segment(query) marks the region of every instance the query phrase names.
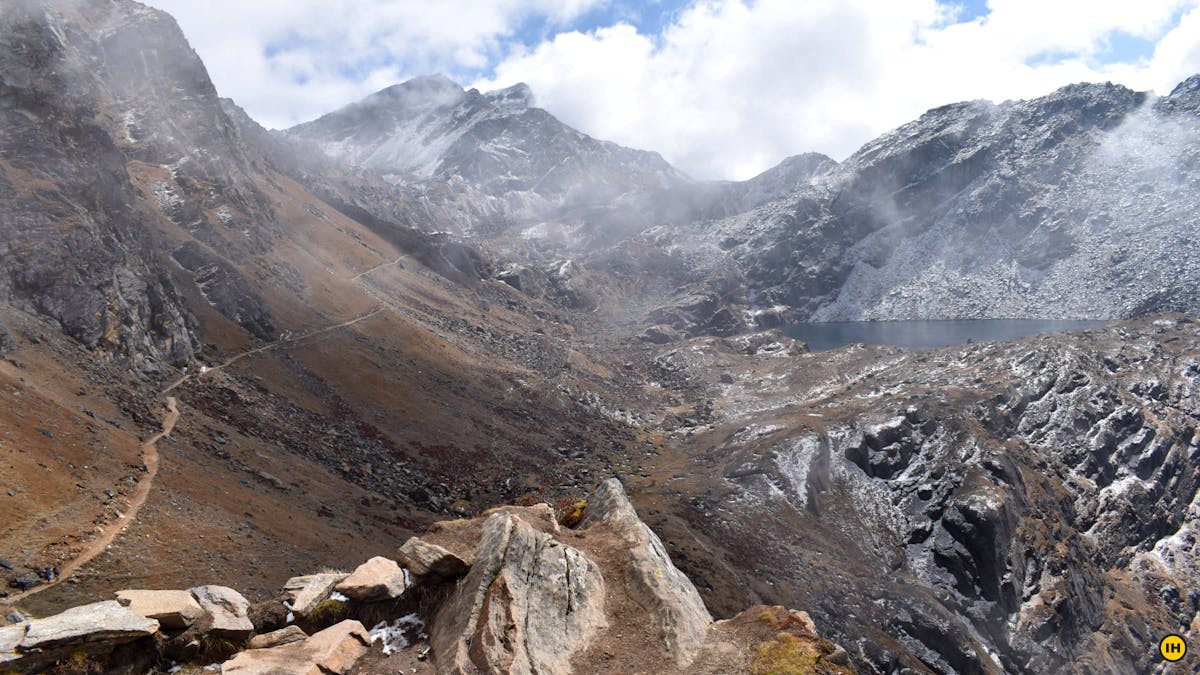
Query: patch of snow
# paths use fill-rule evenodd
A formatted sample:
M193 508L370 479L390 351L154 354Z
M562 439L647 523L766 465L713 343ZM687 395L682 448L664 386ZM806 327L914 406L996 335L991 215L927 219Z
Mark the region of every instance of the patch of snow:
M811 436L805 436L796 441L790 449L777 452L775 463L793 493L797 510L805 507L807 503L807 489L809 472L812 461L820 447L820 442L818 438Z
M369 634L372 642L381 642L384 655L390 655L399 650L406 649L411 645L410 636L423 640L429 637L424 631L425 623L417 614L413 613L399 618L391 622L383 621L370 629Z
M781 425L761 425L751 424L738 431L730 441L737 443L744 443L758 440L786 428Z

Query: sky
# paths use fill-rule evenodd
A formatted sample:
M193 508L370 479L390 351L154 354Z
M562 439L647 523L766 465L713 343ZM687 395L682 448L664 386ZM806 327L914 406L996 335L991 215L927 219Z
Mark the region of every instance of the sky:
M533 90L537 105L584 133L632 147L657 151L683 171L699 179L746 179L795 154L816 150L841 161L874 137L945 103L974 99L999 101L1040 96L1069 83L1110 81L1166 95L1176 83L1200 71L1200 0L646 0L207 0L144 0L172 14L207 67L220 95L232 98L267 128L284 128L315 118L410 77L440 73L481 92L525 81Z

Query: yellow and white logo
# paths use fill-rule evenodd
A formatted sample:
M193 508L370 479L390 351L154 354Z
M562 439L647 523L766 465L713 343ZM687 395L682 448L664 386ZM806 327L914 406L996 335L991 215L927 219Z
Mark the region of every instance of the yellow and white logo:
M1170 634L1162 638L1159 645L1159 649L1162 656L1166 661L1173 662L1181 660L1187 654L1187 644L1181 636L1176 634Z

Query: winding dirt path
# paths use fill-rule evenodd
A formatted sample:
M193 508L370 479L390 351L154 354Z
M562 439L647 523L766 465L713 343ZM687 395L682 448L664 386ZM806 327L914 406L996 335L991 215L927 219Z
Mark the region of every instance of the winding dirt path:
M384 308L378 308L364 315L336 324L284 339L277 340L268 344L236 354L218 365L209 367L202 371L185 374L167 386L160 394L165 395L175 389L194 376L206 375L224 369L242 359L280 346L297 342L361 322L373 317L384 311Z
M59 568L59 577L48 582L4 599L2 604L10 608L20 601L57 585L67 579L106 550L116 538L133 522L149 495L159 467L160 457L157 447L157 442L172 432L180 417L177 399L169 393L190 379L221 370L244 358L278 347L314 337L370 319L385 310L381 307L355 318L298 335L279 340L236 354L216 366L186 374L169 384L159 395L165 396L167 410L162 422L160 432L144 441L140 446L143 464L146 469L140 479L130 500L121 516L103 529L100 537L89 544L81 553Z
M160 432L144 441L141 446L141 454L145 471L139 480L125 511L115 520L103 528L101 535L74 558L59 569L59 577L46 583L5 599L6 604L12 604L53 587L69 578L82 567L104 552L117 536L122 533L135 518L148 497L158 470L159 456L156 443L161 439L171 433L180 416L175 397L166 397L167 411L163 419Z

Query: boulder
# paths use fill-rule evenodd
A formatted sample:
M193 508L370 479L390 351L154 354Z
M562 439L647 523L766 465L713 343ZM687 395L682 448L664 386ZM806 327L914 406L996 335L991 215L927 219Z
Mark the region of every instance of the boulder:
M431 632L431 642L441 672L569 673L571 656L585 648L597 632L606 627L604 582L598 566L581 552L562 543L510 513L499 512L487 517L471 570L439 611Z
M370 639L368 632L359 621L345 620L313 635L305 640L268 648L243 651L222 665L221 673L245 675L278 675L282 674L315 675L342 674L348 672L369 649Z
M309 637L300 627L293 625L289 625L282 629L259 635L257 635L250 639L246 645L247 649L266 649L305 640Z
M292 609L297 615L305 616L311 613L320 603L329 598L336 585L349 575L342 573L321 573L312 575L306 575L289 579L284 586L285 594L291 602Z
M545 296L548 286L548 280L545 272L529 266L511 262L496 274L496 279L512 287L528 297L533 298L541 298Z
M407 576L404 570L394 561L385 557L377 556L360 565L355 571L336 585L335 590L353 600L364 602L382 601L399 598L408 587Z
M20 651L44 650L66 644L104 641L114 645L154 634L159 628L158 622L138 615L114 601L105 601L72 608L53 616L28 622L24 638L18 647Z
M8 583L9 587L21 591L25 591L40 585L44 583L44 579L31 572L20 575L12 579Z
M425 541L417 537L411 537L400 547L397 557L401 565L408 570L414 577L436 581L457 579L467 574L470 566L463 560L443 547Z
M11 669L21 672L39 672L55 662L81 650L89 654L107 653L116 646L155 634L159 627L158 622L135 614L114 601L105 601L69 609L56 615L0 629L0 661L6 672Z
M124 590L116 593L117 601L135 614L158 621L162 628L169 630L186 629L205 613L190 592L179 590Z
M243 640L253 633L253 625L248 616L249 603L241 594L231 588L215 585L207 585L193 588L189 591L207 615L209 622L205 633L234 640Z
M630 596L642 606L656 626L662 641L680 668L686 668L700 648L712 619L692 582L674 566L661 541L653 531L640 520L617 479L607 479L587 499L587 510L582 527L608 527L625 541L629 553L625 576L630 588Z

